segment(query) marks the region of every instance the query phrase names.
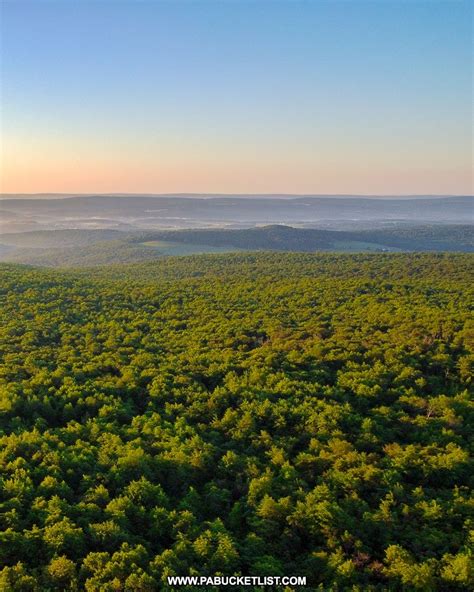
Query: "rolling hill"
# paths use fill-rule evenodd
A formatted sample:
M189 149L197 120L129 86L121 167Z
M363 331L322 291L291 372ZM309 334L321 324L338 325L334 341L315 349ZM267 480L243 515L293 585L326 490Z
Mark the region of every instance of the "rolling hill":
M469 225L449 225L399 226L376 230L364 230L353 232L322 229L296 228L278 225L243 229L193 229L169 231L139 231L125 232L108 229L80 229L11 233L0 235L0 260L42 266L63 267L78 267L146 261L166 256L252 250L307 252L324 251L351 252L440 251L472 252L474 248L474 227Z

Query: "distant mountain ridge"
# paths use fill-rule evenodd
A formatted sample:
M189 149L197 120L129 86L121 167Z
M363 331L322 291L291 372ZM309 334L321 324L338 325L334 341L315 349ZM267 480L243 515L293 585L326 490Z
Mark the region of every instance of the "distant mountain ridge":
M283 224L303 227L356 230L365 224L370 226L398 222L410 224L437 223L465 224L474 222L474 196L398 198L290 196L286 198L266 196L255 197L223 196L148 196L84 195L74 197L52 198L1 199L0 204L0 233L39 229L82 228L137 230L219 227L246 227L274 224Z
M0 193L0 201L3 199L26 199L65 198L91 196L98 197L108 196L117 197L171 197L210 198L221 197L230 198L234 197L251 199L260 198L297 198L301 197L320 198L337 198L400 199L439 198L462 197L473 197L468 195L454 194L405 194L401 195L393 194L354 194L346 193L338 194L282 193L250 193L246 194L240 193L145 193L133 193L111 192L102 193L96 192L74 193L54 193L45 192L41 193Z

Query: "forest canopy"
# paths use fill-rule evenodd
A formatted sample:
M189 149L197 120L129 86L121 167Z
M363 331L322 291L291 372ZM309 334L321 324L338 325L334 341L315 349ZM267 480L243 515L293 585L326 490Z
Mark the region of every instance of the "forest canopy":
M469 254L369 254L361 255L261 253L166 258L155 262L66 271L38 269L12 264L0 264L0 430L1 496L0 591L48 590L135 591L167 590L166 576L196 574L305 575L312 591L458 591L474 589L472 558L473 474L472 451L473 423L472 378L474 362L473 283L474 257Z

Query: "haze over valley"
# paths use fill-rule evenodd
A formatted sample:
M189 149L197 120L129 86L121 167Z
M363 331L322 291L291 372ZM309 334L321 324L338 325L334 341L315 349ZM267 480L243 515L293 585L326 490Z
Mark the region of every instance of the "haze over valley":
M227 252L246 250L370 252L421 251L472 251L474 199L469 196L429 197L291 196L262 196L146 195L10 196L0 199L0 260L48 266L87 266L150 260L164 256Z
M16 198L3 196L0 200L0 233L36 230L49 230L65 228L91 228L127 230L221 227L248 227L266 224L288 224L304 227L321 227L350 229L379 226L396 223L465 223L474 221L474 199L470 196L430 197L431 196L378 198L354 196L219 196L171 195L153 196L82 195L62 198L50 196Z

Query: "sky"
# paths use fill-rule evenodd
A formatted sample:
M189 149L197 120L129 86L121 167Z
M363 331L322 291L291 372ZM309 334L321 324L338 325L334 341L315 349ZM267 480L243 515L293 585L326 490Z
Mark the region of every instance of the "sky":
M0 191L6 193L68 192L172 193L421 194L472 194L472 6L467 0L277 1L268 0L154 1L0 0L0 106L1 110Z

